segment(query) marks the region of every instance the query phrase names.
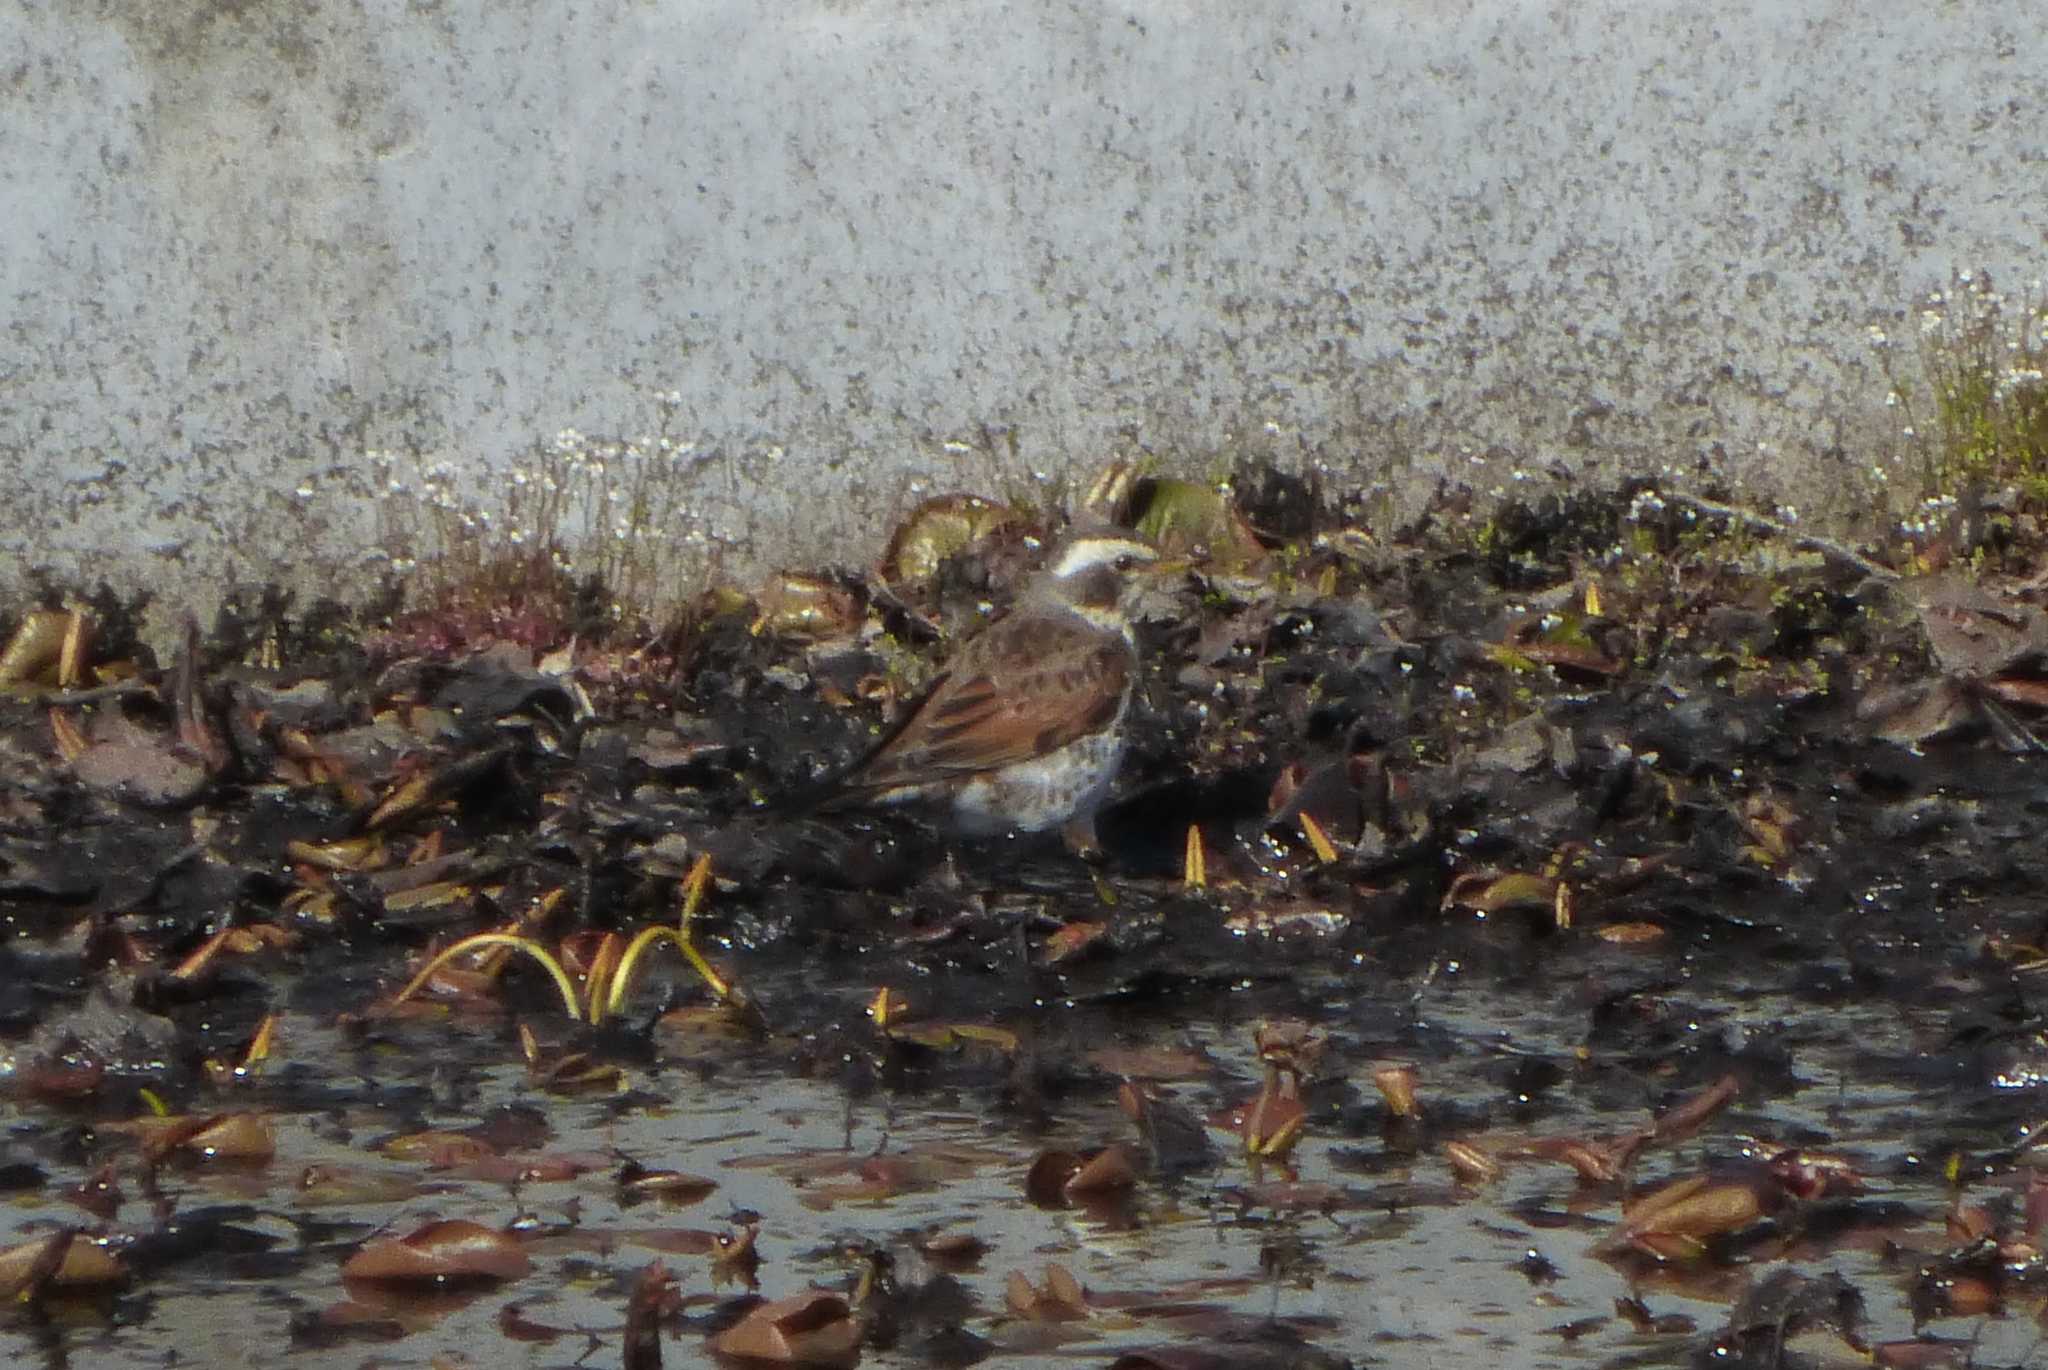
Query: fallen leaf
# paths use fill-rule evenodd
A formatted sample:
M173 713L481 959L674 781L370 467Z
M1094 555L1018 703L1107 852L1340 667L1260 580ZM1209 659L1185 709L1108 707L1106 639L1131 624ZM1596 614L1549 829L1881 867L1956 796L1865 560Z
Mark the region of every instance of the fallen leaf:
M1503 1171L1500 1163L1481 1149L1468 1142L1454 1140L1444 1144L1445 1155L1460 1180L1469 1184L1485 1184L1497 1179Z
M0 1250L0 1299L32 1299L51 1289L85 1289L121 1283L127 1279L126 1267L100 1244L70 1228L62 1228L43 1237Z
M438 1283L478 1280L500 1281L519 1278L530 1272L532 1264L518 1239L500 1230L465 1220L456 1219L431 1222L402 1237L370 1240L342 1266L343 1278L375 1282Z
M1594 935L1604 941L1618 945L1638 945L1660 940L1667 935L1666 929L1658 924L1646 921L1627 921L1604 924L1592 930Z
M1420 1108L1416 1093L1419 1076L1414 1066L1403 1064L1388 1064L1375 1069L1372 1078L1386 1103L1391 1116L1404 1119L1419 1116Z
M1112 1145L1087 1153L1052 1149L1040 1154L1030 1167L1025 1180L1026 1194L1036 1203L1046 1206L1060 1206L1070 1200L1127 1189L1136 1183L1136 1171L1130 1156L1121 1146Z
M1089 1312L1085 1290L1065 1266L1055 1262L1047 1264L1044 1285L1035 1285L1023 1272L1013 1271L1006 1279L1006 1305L1016 1315L1036 1321L1072 1321L1088 1318Z
M787 1365L849 1367L857 1363L863 1328L842 1297L822 1291L810 1291L754 1307L741 1321L712 1339L711 1346L717 1354Z
M717 1190L717 1182L708 1178L675 1170L646 1168L629 1159L618 1171L616 1181L622 1195L629 1201L647 1198L658 1198L667 1203L679 1205L698 1202Z
M1456 878L1444 896L1441 904L1442 909L1464 908L1488 915L1510 909L1540 910L1547 913L1555 913L1558 882L1551 877L1525 872L1511 872L1503 875L1470 874Z

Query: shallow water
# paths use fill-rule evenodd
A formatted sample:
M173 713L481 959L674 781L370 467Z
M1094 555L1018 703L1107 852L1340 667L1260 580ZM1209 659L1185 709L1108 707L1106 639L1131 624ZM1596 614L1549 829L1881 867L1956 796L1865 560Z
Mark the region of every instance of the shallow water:
M1486 1188L1460 1186L1437 1150L1382 1115L1351 1069L1318 1087L1312 1124L1292 1163L1301 1183L1343 1187L1336 1212L1289 1212L1252 1188L1260 1178L1221 1132L1214 1169L1144 1186L1103 1213L1039 1208L1024 1196L1023 1172L1036 1150L1131 1138L1105 1087L1077 1086L1046 1118L1017 1109L1000 1052L970 1047L881 1085L850 1086L813 1059L791 1074L792 1044L702 1043L658 1031L664 1059L631 1071L644 1103L551 1098L532 1087L501 1022L384 1024L369 1045L345 1039L327 1013L287 1012L280 1033L286 1067L248 1093L280 1117L277 1160L263 1167L173 1167L162 1187L181 1215L232 1206L231 1230L268 1250L180 1258L127 1294L60 1308L46 1326L10 1331L2 1344L23 1362L159 1365L167 1348L208 1364L271 1364L299 1320L346 1296L338 1263L370 1229L440 1214L501 1223L522 1212L585 1237L618 1227L716 1226L735 1209L758 1213L764 1293L846 1282L854 1265L836 1249L930 1228L971 1232L988 1250L961 1279L979 1307L968 1323L1006 1366L1102 1364L1122 1352L1277 1315L1320 1347L1360 1362L1448 1366L1478 1354L1522 1365L1681 1364L1727 1316L1727 1298L1770 1261L1672 1280L1621 1271L1589 1252L1618 1214L1616 1196L1578 1185L1564 1169L1525 1162ZM1934 1241L1945 1192L1925 1158L1948 1110L1937 1087L1896 1078L1941 1030L1938 1005L1835 1002L1707 981L1708 957L1533 940L1524 929L1466 925L1445 942L1429 978L1349 958L1335 941L1241 947L1247 979L1288 972L1287 1004L1337 1036L1348 1059L1396 1056L1420 1063L1426 1114L1443 1133L1612 1131L1644 1119L1657 1075L1622 1051L1584 1048L1587 1002L1621 983L1655 983L1685 1002L1668 1027L1692 1040L1659 1048L1663 1061L1756 1054L1774 1078L1694 1141L1646 1163L1644 1178L1681 1171L1744 1132L1822 1141L1873 1176L1866 1204L1906 1204L1905 1229ZM433 1195L310 1211L294 1202L294 1176L315 1162L426 1180L420 1167L367 1155L377 1138L430 1126L463 1127L506 1106L545 1110L548 1154L618 1152L714 1178L718 1191L692 1206L621 1205L608 1172L519 1187L453 1179ZM508 1303L538 1323L615 1340L627 1277L655 1254L632 1243L552 1254L541 1237L533 1276L445 1301L399 1297L383 1301L413 1333L388 1347L302 1348L296 1362L423 1364L438 1351L538 1365L570 1364L586 1345L574 1332L544 1347L505 1342L496 1323ZM1258 1073L1243 1024L1268 996L1253 988L1181 1014L1046 1006L1021 1024L1039 1040L1186 1047L1213 1057L1213 1070L1171 1088L1199 1111L1247 1096ZM1799 1269L1837 1271L1866 1293L1873 1341L1912 1334L1898 1263L1851 1239L1795 1251ZM1005 1317L1002 1280L1013 1269L1040 1277L1047 1261L1065 1263L1095 1296L1133 1296L1136 1308L1100 1308L1084 1331ZM877 1155L944 1159L942 1172L891 1198L826 1198L848 1178L817 1167ZM2039 1335L2030 1315L1935 1321L1933 1332L1979 1337L1979 1364L2025 1363ZM1656 1314L1692 1317L1696 1335L1636 1333L1612 1316L1614 1299L1637 1292ZM54 1126L44 1111L16 1109L15 1140L54 1147ZM688 1297L712 1293L705 1262L671 1256ZM13 1233L50 1219L55 1204L15 1202L5 1212ZM832 983L814 966L810 993L840 997L851 1020L862 985ZM868 1354L873 1365L933 1363L916 1348ZM806 992L788 975L756 986L767 1002ZM671 1343L672 1363L699 1363L695 1337ZM1607 1320L1569 1341L1557 1330L1582 1319ZM1277 1247L1288 1253L1277 1277L1261 1268ZM720 958L744 975L745 951Z

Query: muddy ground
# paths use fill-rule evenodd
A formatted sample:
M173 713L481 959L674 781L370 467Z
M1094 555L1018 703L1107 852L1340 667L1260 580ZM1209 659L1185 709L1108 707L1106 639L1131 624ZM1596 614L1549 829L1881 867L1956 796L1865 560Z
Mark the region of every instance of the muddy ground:
M1113 506L1171 553L1138 625L1147 663L1129 757L1092 866L1049 839L957 843L909 815L803 814L785 803L862 752L957 638L1000 607L1050 526L961 503L922 511L878 562L705 595L655 634L619 628L596 588L500 574L468 596L343 610L252 594L161 664L136 643L114 594L10 606L0 723L0 1031L6 1043L0 1344L19 1364L697 1365L765 1302L817 1291L791 1359L884 1366L1636 1366L2024 1365L2043 1362L2045 1189L2033 1178L2048 1102L2043 630L2034 528L2024 517L1851 548L1653 489L1542 493L1483 521L1448 500L1415 526L1383 530L1339 495L1268 471L1240 471L1230 500L1144 483ZM676 922L694 869L702 976L663 934L615 970L635 933ZM507 935L432 968L434 952L492 929Z

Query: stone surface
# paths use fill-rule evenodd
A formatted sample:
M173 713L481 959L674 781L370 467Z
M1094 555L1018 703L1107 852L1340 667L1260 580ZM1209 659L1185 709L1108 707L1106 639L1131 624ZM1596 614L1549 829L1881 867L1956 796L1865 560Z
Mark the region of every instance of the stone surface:
M509 5L482 1L28 0L0 10L1 459L20 471L0 489L0 566L96 571L205 604L227 578L284 575L336 587L373 573L394 512L365 449L406 453L391 476L419 489L414 457L487 498L560 428L677 438L663 526L727 568L876 554L892 517L926 490L1014 490L1143 450L1198 470L1239 447L1328 465L1405 501L1444 476L1486 490L1559 464L1586 475L1706 464L1762 496L1821 506L1863 496L1856 476L1889 457L1893 427L1863 333L1963 266L2022 281L2047 260L2048 42L2020 5L1781 0L1706 6L1687 0L1051 4L827 0Z

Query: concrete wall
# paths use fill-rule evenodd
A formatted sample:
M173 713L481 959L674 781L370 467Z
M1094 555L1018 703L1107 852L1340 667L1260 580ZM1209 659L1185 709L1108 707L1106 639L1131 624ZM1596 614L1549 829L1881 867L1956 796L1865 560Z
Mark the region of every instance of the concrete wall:
M1559 461L1589 474L1707 463L1769 497L1823 505L1887 452L1890 422L1863 333L1963 266L2023 281L2048 259L2048 38L2024 4L1829 0L1410 0L1050 3L988 0L20 0L0 10L0 463L0 556L207 600L226 574L320 576L369 565L377 523L365 448L421 451L487 488L560 428L686 438L674 526L732 565L870 555L914 490L1011 486L1096 465L1110 449L1205 455L1246 443L1411 495L1444 473L1485 490Z

